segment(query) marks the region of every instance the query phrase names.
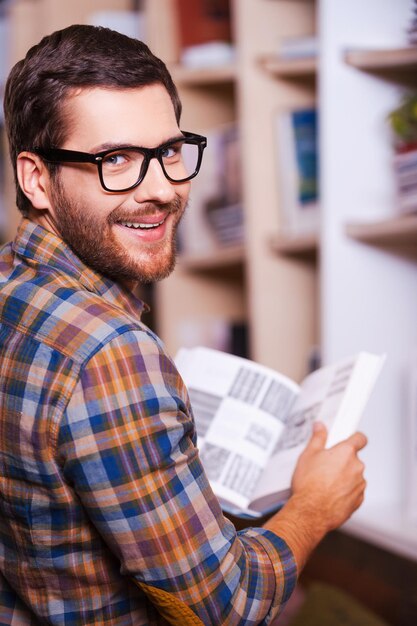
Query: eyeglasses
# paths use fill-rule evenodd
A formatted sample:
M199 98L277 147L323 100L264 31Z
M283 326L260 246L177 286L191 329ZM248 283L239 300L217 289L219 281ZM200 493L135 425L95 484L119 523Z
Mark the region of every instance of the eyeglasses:
M160 164L165 177L171 182L176 183L185 182L193 178L198 174L202 160L203 152L207 144L206 137L181 130L182 135L155 148L148 148L132 146L123 146L102 151L95 154L56 148L34 148L30 151L37 154L45 161L55 163L91 163L97 165L100 182L103 188L110 192L125 192L137 187L145 178L151 159L156 158Z

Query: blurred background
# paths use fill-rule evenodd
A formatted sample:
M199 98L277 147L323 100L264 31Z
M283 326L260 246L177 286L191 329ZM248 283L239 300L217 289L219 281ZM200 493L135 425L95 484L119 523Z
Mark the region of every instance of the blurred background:
M364 453L368 484L366 502L343 530L330 535L316 552L305 571L292 608L284 618L294 624L390 624L408 626L417 622L417 7L413 0L73 0L0 0L0 77L1 93L10 68L44 35L75 22L107 26L141 39L169 65L183 101L182 129L208 135L208 144L201 173L193 182L190 203L178 237L179 261L172 277L143 291L152 308L147 322L158 332L173 355L182 346L205 345L255 359L300 381L311 369L362 350L387 354L387 360L361 425L370 442ZM3 242L11 239L19 222L3 124L1 117L0 188L0 234Z

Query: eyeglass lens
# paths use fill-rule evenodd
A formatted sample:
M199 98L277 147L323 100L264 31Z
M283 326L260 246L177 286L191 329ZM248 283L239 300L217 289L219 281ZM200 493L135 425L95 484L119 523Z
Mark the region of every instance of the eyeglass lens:
M136 149L120 149L107 154L102 163L102 175L105 186L110 190L118 191L133 186L144 175L144 169L147 165L145 155ZM199 146L194 143L189 143L184 139L169 145L161 151L161 162L165 175L173 181L178 182L191 177L197 169L199 158Z

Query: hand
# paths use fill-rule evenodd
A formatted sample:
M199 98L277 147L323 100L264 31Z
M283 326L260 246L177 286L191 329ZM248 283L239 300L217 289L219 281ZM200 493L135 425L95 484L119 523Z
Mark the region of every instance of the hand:
M358 452L366 446L367 440L363 434L358 432L342 442L329 449L325 449L327 431L323 423L315 423L312 436L306 448L300 457L295 470L292 481L293 497L299 501L303 501L303 509L308 509L310 516L315 519L315 524L325 533L336 528L348 519L351 515L363 502L366 483L364 476L364 465L358 457Z
M361 433L357 432L349 438L329 449L325 449L327 430L323 424L315 422L312 436L306 448L299 458L292 480L292 495L284 507L267 521L264 526L286 541L293 553L297 564L298 572L302 569L309 555L327 532L336 528L346 521L363 501L366 484L363 476L364 466L358 457L358 453L367 443L366 437Z

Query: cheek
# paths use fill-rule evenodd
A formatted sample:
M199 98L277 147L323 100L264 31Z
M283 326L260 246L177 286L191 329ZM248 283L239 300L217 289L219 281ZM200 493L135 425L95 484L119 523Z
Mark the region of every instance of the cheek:
M176 192L178 196L181 200L182 204L186 204L188 200L190 193L192 181L189 181L185 183L177 186Z
M99 178L96 166L86 166L86 164L72 164L62 168L60 177L62 185L67 195L78 203L93 204L96 202L103 204L106 199L106 192L102 189Z
M78 174L69 178L65 182L66 195L70 198L71 202L78 207L78 212L81 217L84 215L89 217L90 221L94 221L106 219L111 212L122 204L123 200L114 195L106 193L101 187L97 175L97 184L90 178Z

